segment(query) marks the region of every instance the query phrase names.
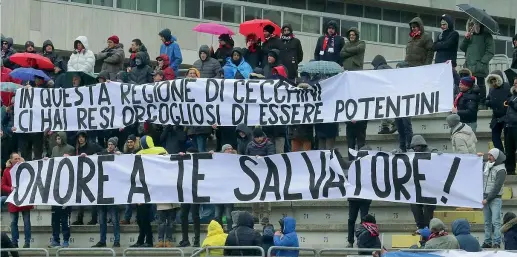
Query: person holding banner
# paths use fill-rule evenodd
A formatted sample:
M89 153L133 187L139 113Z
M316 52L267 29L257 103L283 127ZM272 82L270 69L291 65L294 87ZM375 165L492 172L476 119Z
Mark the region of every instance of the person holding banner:
M182 239L178 246L181 247L187 247L191 246L188 235L189 219L189 212L191 212L193 222L194 232L194 238L193 247L199 247L200 243L200 204L181 204L181 227ZM199 151L195 148L188 148L186 154L190 154L199 153ZM179 155L185 155L185 153L180 152Z

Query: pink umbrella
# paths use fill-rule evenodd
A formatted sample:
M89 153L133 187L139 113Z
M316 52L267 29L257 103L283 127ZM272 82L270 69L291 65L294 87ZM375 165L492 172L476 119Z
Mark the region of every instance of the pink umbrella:
M202 23L193 28L193 31L210 34L213 35L218 35L225 34L234 35L234 32L229 28L223 25L222 25L215 23Z

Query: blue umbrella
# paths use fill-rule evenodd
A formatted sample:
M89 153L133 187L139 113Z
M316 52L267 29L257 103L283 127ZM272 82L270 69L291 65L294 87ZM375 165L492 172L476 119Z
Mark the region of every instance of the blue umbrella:
M11 71L9 75L13 78L18 79L20 79L24 81L33 81L35 80L35 76L41 77L46 81L52 80L43 72L43 71L32 68L18 68Z

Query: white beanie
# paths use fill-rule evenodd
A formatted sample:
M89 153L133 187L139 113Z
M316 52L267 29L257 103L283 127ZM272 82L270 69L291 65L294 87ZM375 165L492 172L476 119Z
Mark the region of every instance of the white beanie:
M500 151L500 150L496 148L492 148L488 153L490 154L495 158L493 159L497 159L499 157Z

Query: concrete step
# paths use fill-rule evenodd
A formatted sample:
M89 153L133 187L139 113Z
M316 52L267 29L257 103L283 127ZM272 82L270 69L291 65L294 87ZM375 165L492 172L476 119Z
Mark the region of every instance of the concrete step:
M441 219L443 222L448 223L452 223L454 220L459 219L466 219L472 224L484 224L484 215L482 210L480 211L435 211L434 213L434 217L437 218Z

